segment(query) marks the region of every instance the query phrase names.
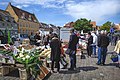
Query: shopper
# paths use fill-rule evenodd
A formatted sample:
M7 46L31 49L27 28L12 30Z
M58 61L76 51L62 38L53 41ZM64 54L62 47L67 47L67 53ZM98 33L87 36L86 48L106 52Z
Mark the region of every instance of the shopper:
M74 34L74 29L71 29L70 32L71 33L68 45L68 49L72 50L71 51L69 55L70 61L70 68L67 70L74 70L76 67L76 52L77 44L79 39L75 33Z
M56 72L54 70L55 63L56 63L57 71L58 73L60 69L60 63L59 65L60 60L61 50L61 42L58 38L57 34L54 34L54 37L52 39L50 43L51 51L51 57L50 58L52 62L51 67L52 72Z
M35 44L36 46L40 46L40 40L41 42L40 38L41 40L40 33L38 32L36 32L34 39L35 37Z
M46 35L44 38L44 45L47 50L47 46L49 42L49 35Z
M89 31L88 36L87 49L88 57L91 57L92 53L93 49L92 51L93 38L93 37Z
M99 35L98 40L98 48L99 46L98 51L98 60L97 65L105 65L105 63L107 52L107 48L109 44L110 41L108 36L107 36L106 32L102 31L101 30L101 35Z
M93 31L91 35L93 36L93 42L92 46L93 50L93 55L96 56L96 52L97 44L97 37L95 33Z

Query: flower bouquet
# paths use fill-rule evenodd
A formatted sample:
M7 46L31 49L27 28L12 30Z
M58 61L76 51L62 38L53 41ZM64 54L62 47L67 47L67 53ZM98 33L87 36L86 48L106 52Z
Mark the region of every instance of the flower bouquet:
M17 62L24 65L25 70L26 68L27 73L30 73L35 79L40 72L39 66L42 65L42 61L40 61L38 57L41 56L39 54L43 51L41 50L35 49L35 48L28 50L27 50L22 47L23 48L19 48L17 54L14 54L13 57L15 60Z

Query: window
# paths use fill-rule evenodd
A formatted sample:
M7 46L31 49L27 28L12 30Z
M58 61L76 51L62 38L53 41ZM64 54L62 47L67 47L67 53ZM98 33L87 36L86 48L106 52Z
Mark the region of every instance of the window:
M2 21L2 16L0 14L0 21Z
M34 22L37 22L35 19Z
M6 21L9 21L9 19L7 15L5 18Z
M25 13L22 13L22 14L21 18L24 19L25 19Z
M31 16L30 14L28 20L31 20Z

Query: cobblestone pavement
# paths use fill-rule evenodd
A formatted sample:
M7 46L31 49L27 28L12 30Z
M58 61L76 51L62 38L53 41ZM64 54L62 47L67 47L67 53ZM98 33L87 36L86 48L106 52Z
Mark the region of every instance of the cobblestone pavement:
M111 54L109 53L112 52L114 48L114 46L109 46L108 51L108 53L106 61L106 65L102 66L96 65L97 59L98 58L93 58L89 57L89 59L86 55L86 59L80 59L80 56L77 56L77 67L75 71L69 71L66 69L61 69L60 73L52 73L50 77L49 76L48 80L120 80L120 69L117 67L116 67L115 63L112 62L110 58ZM0 80L19 80L19 78L14 77L10 77L6 76L4 77L0 77Z

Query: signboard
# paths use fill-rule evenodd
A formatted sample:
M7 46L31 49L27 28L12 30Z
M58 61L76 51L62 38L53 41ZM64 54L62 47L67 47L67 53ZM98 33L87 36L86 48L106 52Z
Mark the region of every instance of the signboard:
M70 32L71 28L61 28L60 31L60 41L62 39L63 42L68 42L70 37Z

